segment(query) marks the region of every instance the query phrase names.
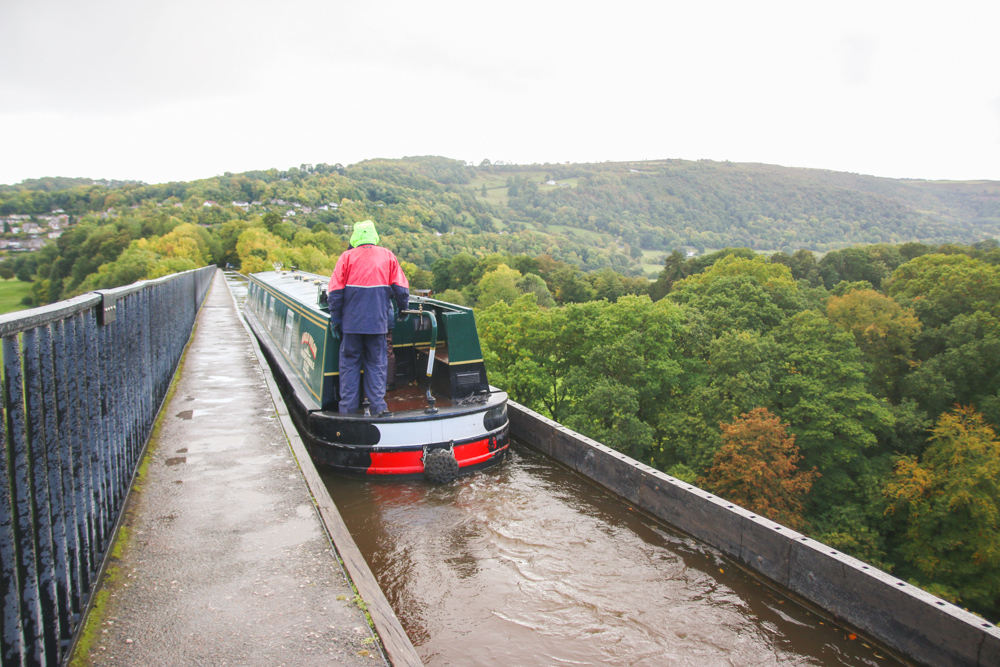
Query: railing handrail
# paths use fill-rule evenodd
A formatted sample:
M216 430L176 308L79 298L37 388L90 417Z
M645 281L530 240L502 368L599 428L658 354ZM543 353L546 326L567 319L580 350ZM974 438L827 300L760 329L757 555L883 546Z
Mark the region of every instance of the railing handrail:
M185 274L201 271L214 265L208 266L168 275L155 279L141 280L125 286L96 290L62 301L37 307L24 311L18 311L0 315L0 337L8 336L66 319L100 304L107 298L119 299L153 285L173 280Z

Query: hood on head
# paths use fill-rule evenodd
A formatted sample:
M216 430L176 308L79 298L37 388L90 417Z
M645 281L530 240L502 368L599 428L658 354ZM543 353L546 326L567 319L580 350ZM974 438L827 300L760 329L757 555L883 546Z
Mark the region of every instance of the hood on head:
M365 220L355 224L353 233L351 239L351 243L352 247L356 247L360 245L368 244L377 245L379 240L379 236L375 228L374 222L370 220Z

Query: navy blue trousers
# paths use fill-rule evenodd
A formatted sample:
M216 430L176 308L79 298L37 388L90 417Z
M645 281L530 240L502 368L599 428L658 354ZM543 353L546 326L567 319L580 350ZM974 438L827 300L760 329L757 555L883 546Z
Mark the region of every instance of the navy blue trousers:
M385 334L350 334L344 333L340 347L339 362L340 398L339 409L341 413L350 413L359 410L361 400L360 393L361 369L364 368L364 393L369 401L371 414L376 415L385 410L387 406L385 400L387 369L387 350Z

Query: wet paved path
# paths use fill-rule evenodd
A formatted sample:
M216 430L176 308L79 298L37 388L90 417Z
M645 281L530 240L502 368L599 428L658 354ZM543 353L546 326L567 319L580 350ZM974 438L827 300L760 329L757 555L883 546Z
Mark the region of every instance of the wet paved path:
M125 521L128 539L118 558L113 558L98 597L89 656L94 665L378 665L385 664L328 540L279 421L259 365L220 270L201 310L174 392L162 414L162 426L150 444L145 473L130 500Z

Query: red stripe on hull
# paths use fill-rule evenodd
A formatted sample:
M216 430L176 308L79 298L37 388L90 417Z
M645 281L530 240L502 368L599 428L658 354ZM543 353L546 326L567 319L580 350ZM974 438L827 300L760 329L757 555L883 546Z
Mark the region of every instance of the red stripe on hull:
M371 475L405 475L423 473L424 469L422 461L423 449L397 452L371 452L371 464L366 472ZM489 437L475 442L454 446L454 452L459 468L477 465L486 461L506 449L506 445L491 450Z
M424 469L422 461L423 453L422 449L408 451L396 452L379 452L375 451L370 454L371 463L366 474L387 475L400 475L422 473Z
M478 464L486 460L496 452L489 451L489 446L490 438L462 445L455 446L454 452L460 468Z

